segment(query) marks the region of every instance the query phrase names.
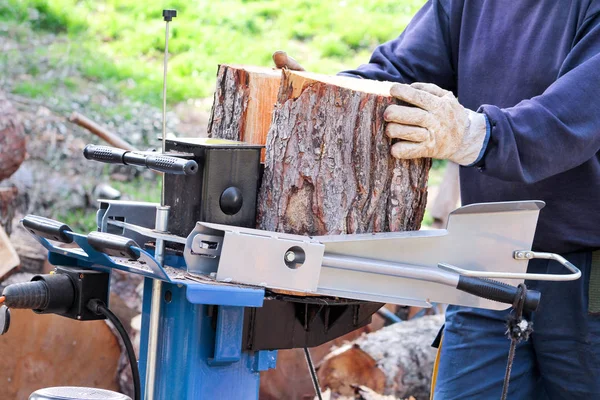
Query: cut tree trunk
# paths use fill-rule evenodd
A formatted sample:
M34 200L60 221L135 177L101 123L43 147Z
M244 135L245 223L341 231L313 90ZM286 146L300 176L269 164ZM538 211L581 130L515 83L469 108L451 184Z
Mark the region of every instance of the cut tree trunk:
M312 235L418 230L424 214L427 195L427 182L430 159L398 160L390 156L390 142L385 133L384 109L397 101L388 94L391 83L341 77L334 77L284 70L268 137L264 175L258 201L258 228L267 230Z
M212 110L208 126L208 137L242 141L254 144L265 144L271 121L271 115L277 99L277 95L281 78L281 72L270 68L234 65L220 65L217 74L217 83Z
M26 144L24 131L21 122L18 117L18 112L2 92L0 92L0 181L9 177L17 170L25 158L26 152Z
M413 230L419 229L426 205L428 172L431 164L429 159L402 161L390 157L390 141L385 135L384 109L397 101L388 94L392 83L321 75L284 70L280 71L241 66L221 65L217 77L217 86L209 129L210 137L244 141L256 144L266 144L265 171L259 194L257 224L259 229L297 234L316 235ZM264 373L261 382L261 399L313 399L314 393L301 349L279 351L277 369ZM317 364L332 346L331 342L310 351ZM336 344L357 338L355 333L336 340Z
M118 340L104 321L92 321L82 322L51 314L38 315L29 310L12 309L11 326L8 332L0 339L0 353L2 357L2 368L0 372L0 379L3 383L1 391L3 399L27 399L32 392L40 388L56 386L86 386L114 390L118 390L117 377L117 368L120 351Z
M431 378L436 351L431 345L444 321L443 315L424 317L392 325L362 336L354 341L334 350L324 358L318 369L318 376L322 387L331 389L334 394L347 396L354 394L356 386L366 386L377 392L402 398L412 396L419 400L429 398Z

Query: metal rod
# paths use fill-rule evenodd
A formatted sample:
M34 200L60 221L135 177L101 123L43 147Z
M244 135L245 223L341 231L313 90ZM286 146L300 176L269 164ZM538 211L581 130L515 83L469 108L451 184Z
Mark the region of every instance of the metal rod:
M461 275L480 278L503 279L533 280L548 281L567 281L576 280L581 277L581 272L578 268L563 257L554 253L547 253L528 251L515 251L513 257L517 260L546 259L553 260L558 262L571 272L571 274L546 274L524 273L499 272L477 271L464 269L445 263L439 263L438 267L445 270L455 272Z
M148 348L146 368L145 395L145 400L153 400L155 397L155 390L158 349L158 341L159 327L162 304L162 281L155 279L152 284L152 292L148 339ZM167 232L168 224L169 207L159 206L157 209L155 226L157 231L162 232ZM164 240L161 238L157 238L155 248L155 258L159 264L163 265L164 257Z
M165 49L163 65L163 86L162 95L163 99L162 116L162 153L165 154L166 152L166 126L167 90L167 81L168 59L168 52L169 30L169 22L167 19L166 23L165 34ZM165 205L165 175L163 172L162 179L161 206Z
M323 400L323 399L320 387L312 359L308 348L304 346L304 352L308 367L311 377L315 392L319 400Z
M336 255L331 255L326 253L323 257L322 265L327 268L331 268L386 275L438 283L453 287L457 287L459 276L458 274L430 267L411 265L373 259Z

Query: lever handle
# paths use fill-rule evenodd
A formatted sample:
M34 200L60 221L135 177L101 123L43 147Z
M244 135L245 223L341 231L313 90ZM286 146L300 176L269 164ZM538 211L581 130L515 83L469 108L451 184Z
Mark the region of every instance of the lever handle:
M85 147L83 151L84 157L89 160L99 161L105 163L121 164L125 164L124 160L124 156L128 151L113 147L94 145L90 144Z
M33 215L28 215L21 220L22 225L33 234L52 240L59 241L63 243L72 243L73 241L72 237L65 232L71 232L72 230L69 226L61 222L46 218Z
M88 244L96 250L107 254L119 257L127 257L134 260L138 260L139 254L131 247L135 247L139 248L139 245L133 240L126 237L100 232L90 232L87 237Z
M508 304L514 304L518 295L518 288L495 280L472 277L461 275L458 280L457 289L474 295L480 297ZM528 290L524 302L524 310L529 311L535 311L539 304L541 297L541 293L533 290Z
M198 164L193 160L186 159L158 154L146 153L127 151L120 149L107 146L87 145L84 149L83 153L85 158L91 160L107 163L141 166L160 172L165 173L185 175L192 175L198 172Z

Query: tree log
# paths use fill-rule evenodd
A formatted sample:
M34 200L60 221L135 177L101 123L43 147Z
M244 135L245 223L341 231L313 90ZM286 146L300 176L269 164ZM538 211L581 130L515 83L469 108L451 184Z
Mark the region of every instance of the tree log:
M218 71L215 98L209 128L210 137L245 141L256 144L266 144L265 171L259 195L257 225L259 229L298 234L317 235L412 230L419 229L424 213L427 195L427 180L431 160L398 161L390 156L390 141L385 135L384 109L397 101L388 94L391 83L320 75L286 70L277 71L221 64ZM301 349L279 351L277 370L265 372L261 381L261 399L313 399L314 393ZM310 351L317 364L332 346L331 342ZM337 344L356 338L355 333L335 340Z
M429 398L432 371L436 353L431 345L444 321L443 315L423 317L392 325L362 336L356 340L333 351L325 357L318 369L318 376L322 387L331 389L334 394L347 396L354 394L356 386L366 386L379 393L404 398L412 396L419 400Z
M208 137L242 141L254 144L265 144L271 121L271 115L277 99L277 95L281 78L281 72L270 68L233 65L220 65L217 74L217 84L214 99L208 126Z
M114 390L118 390L116 375L120 349L118 340L104 321L89 321L84 323L52 314L38 315L29 310L12 309L11 328L0 340L0 353L3 357L0 379L3 383L1 391L3 399L27 399L32 392L43 387L60 386L86 386Z
M19 120L17 111L8 100L2 92L0 92L0 181L9 177L17 170L24 159L26 154L26 144L24 131L20 120Z
M340 77L332 77L284 70L283 75L268 137L264 176L259 194L258 211L258 228L268 230L313 235L418 230L424 214L427 195L427 182L430 160L424 159L400 161L390 156L390 141L385 135L384 109L397 101L388 94L391 83Z

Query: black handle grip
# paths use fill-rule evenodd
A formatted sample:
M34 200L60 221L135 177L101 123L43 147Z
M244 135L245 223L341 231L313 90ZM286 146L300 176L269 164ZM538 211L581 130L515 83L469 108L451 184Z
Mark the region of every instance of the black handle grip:
M518 288L498 281L473 277L469 277L461 275L458 282L457 289L474 295L480 297L508 304L514 304L518 293ZM539 304L541 296L540 292L528 289L524 303L524 310L529 311L535 311Z
M194 175L198 170L198 164L193 160L186 159L158 154L135 152L127 151L120 149L106 146L88 145L84 149L84 157L87 159L107 163L141 166L160 172L173 174Z
M119 257L127 257L136 260L140 257L131 247L135 247L139 248L139 245L132 239L126 237L100 232L90 232L87 237L88 244L96 250L107 254Z
M61 222L46 218L33 215L27 215L21 222L24 227L34 234L52 240L59 241L63 243L73 243L73 238L65 233L73 231L69 226Z
M197 172L198 168L196 161L174 157L159 155L147 155L145 161L145 166L150 169L166 173L188 175L192 175Z
M85 159L92 160L106 163L125 164L124 157L127 152L128 151L117 148L106 146L102 146L94 145L90 144L85 147L83 152Z

